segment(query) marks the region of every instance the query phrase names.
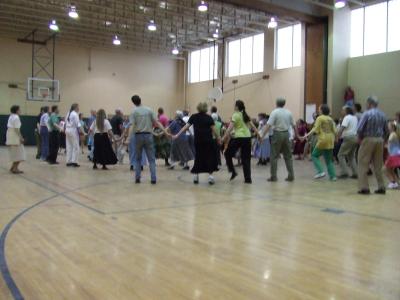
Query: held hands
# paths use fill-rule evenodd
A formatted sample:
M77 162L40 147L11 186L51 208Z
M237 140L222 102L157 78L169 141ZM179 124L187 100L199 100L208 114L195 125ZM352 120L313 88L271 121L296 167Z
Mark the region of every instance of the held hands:
M24 138L21 137L20 139L20 143L23 144L24 144L25 141Z

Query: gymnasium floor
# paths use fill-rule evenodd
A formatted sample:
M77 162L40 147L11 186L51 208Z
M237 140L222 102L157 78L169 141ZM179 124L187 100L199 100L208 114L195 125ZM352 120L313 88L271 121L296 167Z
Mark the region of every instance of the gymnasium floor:
M360 196L356 194L356 182L352 180L333 183L326 180L316 182L311 179L313 171L310 162L295 162L296 183L284 183L284 166L280 161L281 181L275 184L266 183L269 168L253 166L253 185L243 185L241 175L233 182L228 182L226 169L218 173L216 186L209 187L204 181L198 186L192 185L190 173L178 170L169 172L163 166L158 167L159 183L155 186L150 186L147 170L142 185L135 185L126 166L115 166L109 171L93 171L84 158L81 169L73 169L62 166L51 166L33 159L34 148L28 148L29 160L21 166L26 174L18 176L8 174L8 156L5 148L0 148L0 225L1 229L0 250L0 266L3 277L0 281L0 299L125 299L318 299L337 300L400 299L400 191L389 191L386 196Z

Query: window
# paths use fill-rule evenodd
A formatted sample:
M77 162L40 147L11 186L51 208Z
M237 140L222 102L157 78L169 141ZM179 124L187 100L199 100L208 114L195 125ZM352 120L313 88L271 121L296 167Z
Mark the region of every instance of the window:
M259 34L254 36L253 36L229 42L227 49L228 62L227 71L229 77L256 73L263 72L264 68L264 34Z
M400 27L400 0L390 0L387 1L353 10L351 13L351 47L350 56L353 57L380 53L392 51L400 50L400 36L397 31Z
M295 67L301 65L301 51L302 47L301 40L301 24L296 24L296 25L280 28L276 31L276 35L275 44L276 45L275 52L275 63L276 69L281 69Z
M215 46L215 49L212 45L212 47L205 48L200 50L193 51L190 53L189 74L189 82L192 83L206 81L218 78L218 46ZM213 57L215 53L215 58Z

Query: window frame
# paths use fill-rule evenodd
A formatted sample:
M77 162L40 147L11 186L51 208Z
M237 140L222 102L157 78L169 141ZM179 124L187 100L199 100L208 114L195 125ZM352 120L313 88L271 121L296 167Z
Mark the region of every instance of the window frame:
M229 78L239 77L244 76L257 74L259 73L263 73L265 70L265 54L266 50L265 43L265 32L255 34L246 36L239 38L233 39L226 42L225 58L226 64L225 69L226 77ZM251 37L251 57L252 55L251 64L251 71L252 72L248 73L241 74L242 56L242 40L247 39ZM254 72L254 40L256 36L260 36L261 34L263 37L263 44L262 51L263 49L262 58L263 60L262 65L262 69L263 70ZM231 75L229 71L230 69L229 59L230 61L230 53L229 44L233 42L238 42L239 40L239 53L238 70L238 74L232 75Z
M281 70L293 68L302 66L302 54L303 36L302 31L303 33L303 27L302 23L298 23L294 24L280 27L275 29L274 36L274 69L277 70ZM291 27L291 34L291 62L290 66L286 67L278 67L278 60L279 55L278 50L279 30ZM300 26L300 64L298 65L294 65L294 60L295 62L294 55L295 51L294 50L294 40L295 26L299 26L298 25Z
M219 52L219 48L217 44L209 46L210 45L208 45L199 49L195 50L189 52L188 59L188 68L187 66L188 73L187 80L189 84L192 84L201 83L218 79L219 55L218 50ZM207 80L201 80L201 64L202 66L201 51L205 49L209 49L209 58L207 63L209 67L214 63L211 61L211 57L215 60L215 64L213 70L209 70L209 76ZM191 59L193 52L199 52L199 69L198 80L196 81L192 81L192 63ZM211 56L212 52L213 56Z
M390 25L389 16L391 16L389 12L389 3L393 1L391 0L386 0L381 2L375 3L368 5L363 6L365 7L358 8L351 10L351 14L350 18L354 17L353 16L353 11L360 10L362 11L363 25L362 29L363 33L362 38L362 54L360 55L355 55L353 56L351 52L352 46L352 44L350 44L350 57L353 58L379 54L400 51L400 49L390 50L389 49L389 35L390 29L394 29L389 27L391 26ZM386 7L386 21L384 25L386 27L385 32L385 50L381 52L371 53L366 54L365 44L366 36L366 9L376 5L382 5L380 4L385 3ZM349 43L353 43L350 35L351 42Z

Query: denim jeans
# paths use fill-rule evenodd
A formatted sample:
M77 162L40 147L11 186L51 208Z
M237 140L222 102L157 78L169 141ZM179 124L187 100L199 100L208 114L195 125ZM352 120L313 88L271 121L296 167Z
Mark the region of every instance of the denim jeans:
M41 147L41 160L47 160L49 153L49 132L47 126L41 126L40 129Z
M141 177L142 156L143 150L145 151L149 164L151 175L151 181L156 181L156 168L155 151L154 144L153 135L149 133L143 134L135 134L135 159L136 163L135 168L135 175L136 179L140 179Z

